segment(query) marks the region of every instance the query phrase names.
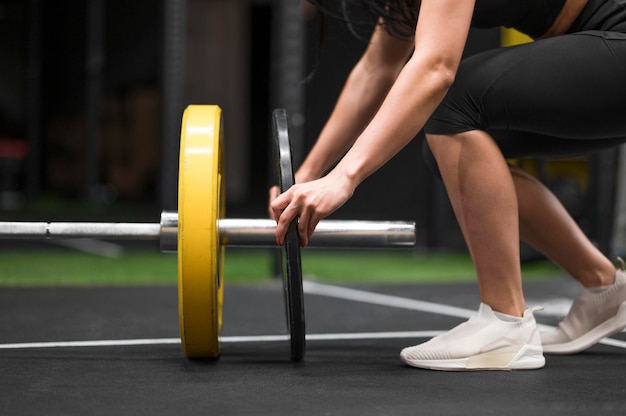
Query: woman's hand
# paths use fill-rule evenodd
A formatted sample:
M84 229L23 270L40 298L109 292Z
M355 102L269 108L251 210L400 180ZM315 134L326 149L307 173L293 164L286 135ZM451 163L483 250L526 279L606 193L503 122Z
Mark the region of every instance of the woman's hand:
M271 207L272 202L281 194L280 185L273 185L269 190L269 196L268 211L270 219L279 220L275 216L274 212ZM304 176L299 171L294 174L295 183L300 183L320 178L318 176L314 177L308 176Z
M350 182L344 178L339 178L335 175L330 174L320 179L295 185L285 192L272 200L270 204L271 214L277 222L276 233L277 244L282 245L289 225L295 218L299 218L298 223L298 231L302 247L306 246L320 220L331 214L344 204L353 194L354 188Z

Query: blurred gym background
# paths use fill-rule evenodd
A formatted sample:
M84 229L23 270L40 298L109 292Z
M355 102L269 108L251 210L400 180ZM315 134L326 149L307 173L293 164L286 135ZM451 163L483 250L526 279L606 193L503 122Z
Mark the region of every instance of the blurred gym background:
M92 220L157 221L162 209L175 210L177 205L178 149L182 110L189 104L219 104L224 111L227 217L266 217L267 190L273 179L270 140L270 116L272 108L283 107L289 111L296 167L314 141L328 115L348 73L367 43L352 34L344 23L330 20L320 50L319 41L319 15L292 0L0 0L0 220ZM429 173L421 157L421 141L419 137L359 188L354 198L332 217L342 218L416 221L418 232L417 250L451 252L465 248L441 184ZM574 159L515 161L545 181L608 256L624 252L624 188L618 149ZM519 40L509 32L496 29L472 31L466 55ZM522 248L525 260L539 257L528 247Z

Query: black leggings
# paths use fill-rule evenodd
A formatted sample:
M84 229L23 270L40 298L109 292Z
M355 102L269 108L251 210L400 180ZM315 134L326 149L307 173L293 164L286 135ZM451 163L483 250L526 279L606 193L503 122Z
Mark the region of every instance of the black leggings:
M491 134L506 158L575 156L626 142L626 32L587 30L516 46L488 51L465 59L461 64L455 81L444 100L423 129L428 134L451 134L480 129ZM429 165L436 168L431 152L426 143L424 155Z

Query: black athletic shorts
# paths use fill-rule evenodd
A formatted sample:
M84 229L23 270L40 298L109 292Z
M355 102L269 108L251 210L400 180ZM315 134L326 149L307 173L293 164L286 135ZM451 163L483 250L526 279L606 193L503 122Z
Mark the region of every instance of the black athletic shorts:
M579 155L626 142L626 0L591 0L568 34L520 45L492 50L472 56L462 61L454 83L443 101L423 129L428 134L451 134L474 130L488 131L507 158L570 156ZM424 154L430 165L434 160L426 143Z

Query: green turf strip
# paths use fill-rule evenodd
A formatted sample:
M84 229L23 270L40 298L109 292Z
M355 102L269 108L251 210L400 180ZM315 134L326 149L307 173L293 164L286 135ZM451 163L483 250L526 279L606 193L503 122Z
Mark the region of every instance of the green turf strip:
M0 253L0 286L49 286L164 285L175 285L177 281L177 259L175 254L162 254L157 251L127 251L118 258L109 258L73 251L54 250L50 251L11 251ZM354 251L304 250L302 256L303 273L305 277L332 282L451 282L474 281L475 275L469 256L462 254L417 254L411 251ZM225 278L227 283L265 280L272 278L274 257L271 250L245 250L228 248L226 253ZM542 261L523 264L523 274L525 278L548 277L562 274L560 270L550 263Z

